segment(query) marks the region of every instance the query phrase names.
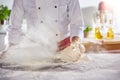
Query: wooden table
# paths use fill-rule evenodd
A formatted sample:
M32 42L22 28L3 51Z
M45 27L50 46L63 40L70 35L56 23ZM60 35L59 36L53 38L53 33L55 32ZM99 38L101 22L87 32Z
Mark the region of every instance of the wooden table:
M87 53L92 52L97 52L95 53L100 52L112 52L117 53L115 52L120 53L120 38L115 39L117 38L109 40L105 39L98 40L87 38L83 41L84 47L85 45L86 51Z

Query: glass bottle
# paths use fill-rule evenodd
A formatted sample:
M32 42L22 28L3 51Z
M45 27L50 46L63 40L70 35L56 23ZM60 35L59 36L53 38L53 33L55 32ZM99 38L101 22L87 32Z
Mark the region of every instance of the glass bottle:
M112 27L109 27L107 33L107 39L114 39L114 33Z
M103 37L100 30L100 27L95 27L95 34L94 32L95 39L102 39Z

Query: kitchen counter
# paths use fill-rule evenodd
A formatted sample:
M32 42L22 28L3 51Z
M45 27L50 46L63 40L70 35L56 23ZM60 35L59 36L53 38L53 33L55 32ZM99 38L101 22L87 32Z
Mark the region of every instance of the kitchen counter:
M76 63L62 66L51 67L43 68L43 70L40 70L38 69L34 71L28 70L19 70L19 66L18 68L10 68L10 65L7 69L6 66L1 67L0 69L0 80L119 80L120 78L120 54L108 54L102 53L104 54L88 54L88 59L82 60ZM13 67L12 65L11 67ZM0 65L1 66L1 63Z

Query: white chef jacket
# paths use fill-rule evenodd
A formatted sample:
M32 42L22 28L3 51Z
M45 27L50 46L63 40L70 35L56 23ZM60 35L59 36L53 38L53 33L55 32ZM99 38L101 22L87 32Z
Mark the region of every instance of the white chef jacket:
M80 8L79 0L14 0L14 2L10 19L11 23L11 24L8 28L8 37L9 43L17 44L22 39L23 33L22 28L21 30L23 19L25 18L27 22L28 31L32 29L37 27L41 27L42 24L47 24L51 23L54 28L57 28L61 31L54 33L57 40L57 38L59 39L58 41L62 40L69 36L72 38L73 36L77 36L81 38L83 37L83 31L84 25L82 16Z

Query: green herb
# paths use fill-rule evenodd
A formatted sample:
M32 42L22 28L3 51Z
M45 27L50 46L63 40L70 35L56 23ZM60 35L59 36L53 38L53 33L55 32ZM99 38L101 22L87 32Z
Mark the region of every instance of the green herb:
M92 27L91 26L87 26L84 30L84 32L88 32L92 31Z
M8 19L9 15L10 17L11 10L7 8L9 7L2 5L0 5L0 20L4 20Z

